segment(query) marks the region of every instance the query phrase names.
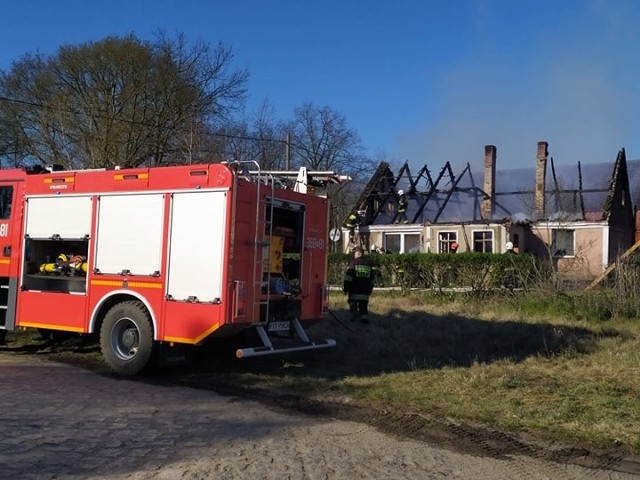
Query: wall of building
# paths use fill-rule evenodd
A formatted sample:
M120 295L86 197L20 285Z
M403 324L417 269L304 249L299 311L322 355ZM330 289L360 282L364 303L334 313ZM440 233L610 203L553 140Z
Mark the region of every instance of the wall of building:
M458 253L474 251L474 244L481 239L485 239L485 253L504 253L506 243L514 240L514 236L510 235L507 225L491 223L493 224L475 224L401 225L388 225L364 226L355 230L355 242L348 241L348 230L343 231L343 252L350 252L357 243L367 251L384 249L393 253L446 253L448 246L443 244L450 244L454 242L458 244ZM523 240L524 234L516 234L516 238Z
M572 230L574 235L573 255L559 256L553 258L560 273L576 277L592 277L601 274L607 266L607 256L608 250L609 228L606 222L590 223L564 223L540 222L532 228L531 233L537 238L538 242L532 242L530 252L543 258L548 257L554 252L550 252L553 236L553 231L557 229Z

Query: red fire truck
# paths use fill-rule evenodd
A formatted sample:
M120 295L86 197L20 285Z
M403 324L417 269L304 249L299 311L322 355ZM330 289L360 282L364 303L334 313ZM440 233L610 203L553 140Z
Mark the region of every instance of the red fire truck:
M119 375L134 375L146 367L158 351L171 351L171 347L202 344L206 339L236 337L241 331L254 330L256 343L236 350L238 358L334 346L333 339L311 340L305 329L327 313L326 266L329 200L308 191L312 186L349 180L332 172L266 172L251 163L215 164L109 170L57 171L51 168L37 174L20 169L0 170L0 333L25 328L99 335L102 353L107 364Z

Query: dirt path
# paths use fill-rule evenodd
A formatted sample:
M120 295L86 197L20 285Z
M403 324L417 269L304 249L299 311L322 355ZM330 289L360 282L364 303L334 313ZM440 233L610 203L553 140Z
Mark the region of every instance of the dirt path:
M199 479L203 478L234 479L340 479L344 478L387 479L583 479L640 479L640 464L631 459L597 457L589 469L589 452L580 453L557 447L551 451L536 444L465 426L423 418L379 412L368 412L339 405L306 403L294 398L249 398L182 386L171 386L119 379L62 363L52 362L38 355L10 353L0 351L0 398L4 401L0 416L0 477L16 479Z

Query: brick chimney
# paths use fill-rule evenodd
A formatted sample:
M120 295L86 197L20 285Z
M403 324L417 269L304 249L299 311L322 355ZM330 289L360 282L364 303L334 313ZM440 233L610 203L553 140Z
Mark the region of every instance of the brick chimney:
M490 198L484 198L481 203L481 210L480 214L482 219L489 220L491 217L493 207L493 203L495 199L495 180L496 166L497 150L495 146L491 145L485 145L484 170L484 191Z
M545 190L546 174L548 151L548 143L543 141L537 143L537 154L534 198L535 218L537 219L544 218L546 209L545 200Z

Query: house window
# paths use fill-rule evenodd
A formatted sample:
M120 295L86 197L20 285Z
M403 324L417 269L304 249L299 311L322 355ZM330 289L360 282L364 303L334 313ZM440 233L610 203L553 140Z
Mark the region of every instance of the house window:
M401 236L398 234L386 234L385 237L385 247L384 245L385 250L391 253L401 253Z
M420 235L416 234L404 234L404 244L403 249L404 253L416 253L420 252Z
M385 234L385 243L384 247L388 252L395 253L415 253L420 252L420 234L411 234L407 233L405 234Z
M552 239L551 252L553 257L559 257L574 256L574 243L575 231L568 229L554 229L552 232Z
M453 243L457 244L457 232L440 232L438 235L438 249L439 253L450 253L456 250L456 248L452 248Z
M473 231L473 252L489 253L493 253L493 231L489 230L484 231Z

